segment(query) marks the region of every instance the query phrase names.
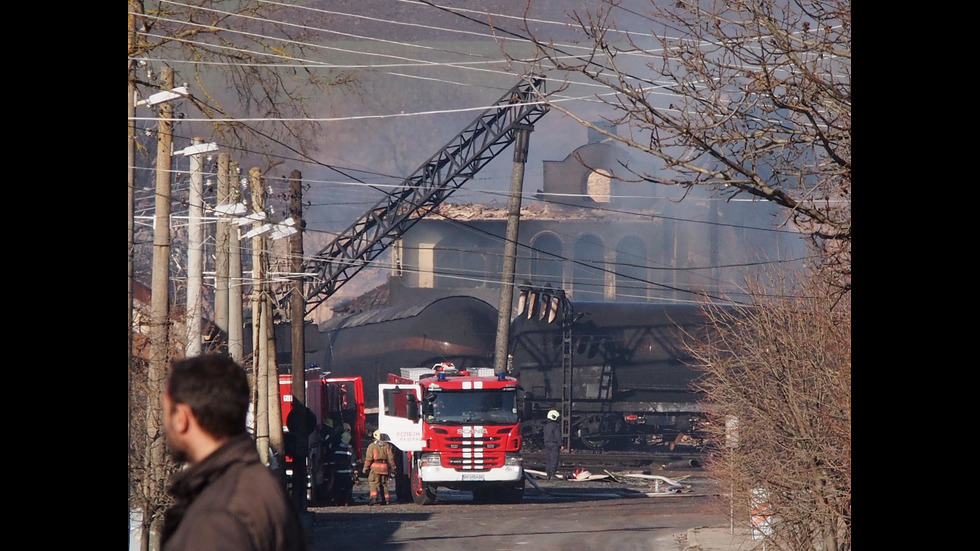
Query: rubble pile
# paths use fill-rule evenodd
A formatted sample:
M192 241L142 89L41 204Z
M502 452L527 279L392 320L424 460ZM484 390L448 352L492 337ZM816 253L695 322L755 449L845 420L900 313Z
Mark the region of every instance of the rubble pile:
M436 213L450 219L463 221L478 220L507 220L509 207L505 206L498 206L493 202L486 204L451 204L443 203L436 209ZM521 206L520 213L521 219L566 219L579 219L596 218L595 212L585 208L561 206L543 202L534 202Z

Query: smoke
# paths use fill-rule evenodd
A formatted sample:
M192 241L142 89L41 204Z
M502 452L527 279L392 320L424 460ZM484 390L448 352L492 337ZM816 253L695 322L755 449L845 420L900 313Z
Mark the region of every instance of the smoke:
M303 69L313 80L343 73L352 77L348 84L304 91L305 101L320 125L308 146L300 148L263 144L273 155L234 150L234 159L246 172L250 166L272 167L267 174L274 191L268 202L282 213L287 203L285 177L294 169L303 173L306 256L312 255L382 200L520 80L518 75L536 73L538 68L516 60L528 59L532 50L521 27L525 0L475 2L459 0L438 3L458 10L456 14L417 2L362 0L307 3L308 10L292 13L291 18L306 20L308 47ZM615 208L629 212L633 197L648 198L646 214L658 220L669 220L670 234L660 239L709 244L710 227L734 228L720 232L731 254L721 257L692 244L690 266L750 262L763 258L802 256L792 231L774 228L782 220L775 208L756 201L723 201L698 188L680 202L685 190L644 182L620 183L616 190L627 199ZM564 160L590 140L590 132L571 117L554 108L532 130L524 173L523 205L540 202L533 196L544 187L544 163ZM447 202L507 205L513 167L512 148L508 148L450 196ZM536 1L528 20L539 40L553 39L571 54L583 53L586 45L574 43L566 8ZM600 121L617 116L595 96L601 92L573 78L567 91L552 99L584 121ZM185 121L175 127L176 146L198 134L225 147L207 124ZM365 284L350 282L339 293L362 292L385 279L385 266L368 267L356 277ZM624 162L638 172L658 173L660 161L636 151L623 151ZM627 17L619 22L634 26L639 41L652 24L641 17ZM623 66L632 72L645 70L642 57ZM621 126L615 131L642 142L635 129ZM547 75L550 90L560 86L564 75ZM215 98L227 105L234 104L231 89ZM590 0L574 8L580 13L601 3ZM617 210L609 208L596 214L614 220ZM289 123L272 120L263 124L270 128L285 126ZM234 113L233 117L263 116L259 113ZM176 68L189 74L191 66Z

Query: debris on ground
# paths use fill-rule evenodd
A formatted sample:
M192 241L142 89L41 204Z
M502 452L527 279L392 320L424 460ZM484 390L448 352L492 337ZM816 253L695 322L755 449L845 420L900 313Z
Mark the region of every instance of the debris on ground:
M625 482L621 480L608 470L603 469L605 470L603 471L611 478L616 482L622 483Z
M605 474L594 474L587 470L579 469L574 472L572 477L569 478L569 480L581 481L590 481L601 480L609 478L609 475Z
M664 476L635 473L617 473L616 477L627 479L636 479L641 483L652 485L654 493L678 493L691 491L691 485L687 484L683 484L678 480L673 480ZM681 480L688 477L684 476Z
M573 481L595 481L608 479L611 477L607 474L595 474L583 469L577 469L576 471L567 473L555 473L554 479ZM547 472L527 468L523 471L534 479L547 479Z
M543 471L526 468L524 468L524 472L534 478L541 479L547 479L547 473ZM564 479L564 474L556 473L554 478Z

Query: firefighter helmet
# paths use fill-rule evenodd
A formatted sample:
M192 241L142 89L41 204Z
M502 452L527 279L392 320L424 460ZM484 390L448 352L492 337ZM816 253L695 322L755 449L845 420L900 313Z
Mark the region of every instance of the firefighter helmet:
M550 410L547 415L547 418L552 421L556 421L560 418L560 413L556 410Z
M381 439L381 435L380 430L375 430L372 435L374 439L375 440L380 441Z

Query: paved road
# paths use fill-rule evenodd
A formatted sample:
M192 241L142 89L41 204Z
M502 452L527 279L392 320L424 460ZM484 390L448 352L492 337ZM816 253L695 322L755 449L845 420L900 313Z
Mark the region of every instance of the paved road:
M682 493L667 493L664 485L655 491L651 481L622 483L609 480L597 482L553 481L536 480L537 488L528 483L524 501L517 505L473 504L471 493L440 489L437 504L422 507L410 503L371 507L363 504L350 507L311 508L307 514L312 551L376 550L425 551L527 550L540 551L614 550L679 551L685 549L687 529L726 524L723 499L707 479L697 475L684 477L676 473L661 473L690 487ZM366 502L366 482L355 488L355 499Z

